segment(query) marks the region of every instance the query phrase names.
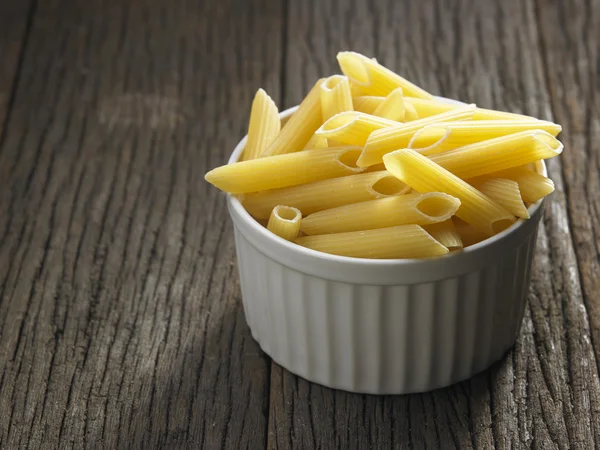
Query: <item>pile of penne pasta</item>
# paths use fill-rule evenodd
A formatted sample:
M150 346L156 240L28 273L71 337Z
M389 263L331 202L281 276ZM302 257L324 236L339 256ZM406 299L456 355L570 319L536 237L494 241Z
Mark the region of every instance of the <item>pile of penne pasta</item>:
M340 52L337 57L343 75L335 75L317 81L294 114L282 125L277 106L261 88L257 93L252 104L247 143L239 162L219 167L206 174L206 180L222 190L239 196L247 211L274 234L302 246L326 253L362 258L415 258L439 256L480 242L504 230L517 220L529 218L528 206L554 191L553 181L538 173L535 162L561 154L563 146L555 137L562 130L559 125L527 116L479 108L474 106L440 100L370 58L354 52Z

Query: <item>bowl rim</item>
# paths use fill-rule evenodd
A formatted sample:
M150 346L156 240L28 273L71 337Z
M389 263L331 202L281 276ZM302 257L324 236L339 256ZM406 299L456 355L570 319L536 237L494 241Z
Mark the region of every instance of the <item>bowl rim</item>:
M236 225L242 225L264 244L268 241L270 257L293 267L295 258L302 258L305 267L310 262L325 264L329 268L332 263L355 269L368 267L372 269L411 268L419 270L430 270L439 271L441 263L445 268L455 264L462 267L465 259L478 256L479 266L485 266L486 256L485 251L492 248L494 252L505 252L507 247L514 247L525 240L524 236L536 231L543 209L545 197L534 203L528 209L531 219L519 219L505 230L481 242L461 250L432 258L382 259L358 258L329 254L303 247L273 234L260 224L246 211L241 202L235 195L227 194L227 202L231 217ZM246 144L246 135L236 146L229 159L227 164L236 163ZM280 116L282 120L289 118L299 107L295 106L281 112ZM315 275L326 278L333 278L327 274L319 273L318 264L315 269L304 267L304 272L311 272ZM544 161L539 161L536 168L539 173L547 177L547 170ZM353 282L352 277L344 276L333 277L343 281ZM464 103L442 97L435 98L450 103ZM444 277L440 273L440 277L419 277L427 280ZM377 284L394 284L380 280ZM256 247L263 247L258 242L253 242ZM454 274L445 273L450 277ZM264 254L264 249L258 249Z

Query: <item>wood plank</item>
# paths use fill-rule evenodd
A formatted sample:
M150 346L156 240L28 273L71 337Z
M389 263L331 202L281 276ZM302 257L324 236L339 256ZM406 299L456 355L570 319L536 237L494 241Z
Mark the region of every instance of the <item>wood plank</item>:
M582 293L559 160L550 163L550 172L558 187L540 230L532 284L524 322L516 345L503 360L489 370L455 386L430 393L395 397L378 397L349 394L313 385L274 365L271 376L271 407L269 423L269 448L472 448L593 448L597 425L600 421L600 389L588 315ZM353 49L373 56L432 92L490 107L553 119L540 48L534 1L479 2L468 0L425 2L371 2L368 6L361 2L290 2L288 16L285 98L288 106L298 101L315 77L336 72L335 53L342 49Z
M269 361L252 339L243 317L234 259L233 235L222 195L202 181L206 170L224 162L245 129L252 96L260 85L279 98L282 17L280 4L262 0L170 1L86 1L52 0L38 3L26 51L9 127L0 154L0 171L4 187L0 202L0 448L260 448L266 445L268 411Z
M31 19L34 13L34 9L31 0L26 0L17 2L2 2L0 5L0 53L2 60L2 64L0 64L0 143L2 142L2 138L5 121L13 99L12 94L17 83L23 49L26 45Z
M583 300L580 313L588 321L591 332L591 341L583 341L583 345L593 347L595 357L581 362L594 380L598 378L600 352L600 267L600 97L596 94L600 87L600 4L596 1L575 1L567 3L553 1L536 4L540 25L542 50L544 54L552 106L557 121L563 125L562 138L565 144L565 151L561 161L568 207L566 219L571 230L574 248L578 263L578 274L582 282ZM590 396L589 406L575 403L572 409L598 407L598 393L594 390L590 392L583 387L582 396ZM593 438L596 443L600 442L600 420L592 420L590 433L586 433L587 443Z

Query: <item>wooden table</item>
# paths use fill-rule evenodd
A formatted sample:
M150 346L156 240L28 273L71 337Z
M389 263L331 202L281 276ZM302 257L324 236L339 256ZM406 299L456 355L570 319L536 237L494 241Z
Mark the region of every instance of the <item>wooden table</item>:
M0 448L251 448L541 448L597 448L600 444L600 168L600 0L407 1L311 0L129 0L21 0L0 2L0 346ZM336 71L335 53L344 48L372 55L432 92L489 107L534 115L563 124L564 156L548 165L557 188L540 230L533 279L524 323L514 350L490 370L453 387L421 395L379 397L338 392L303 381L271 362L252 339L242 312L232 232L223 195L203 181L205 171L223 163L246 129L250 103L256 89L263 86L283 108L296 104L318 77Z

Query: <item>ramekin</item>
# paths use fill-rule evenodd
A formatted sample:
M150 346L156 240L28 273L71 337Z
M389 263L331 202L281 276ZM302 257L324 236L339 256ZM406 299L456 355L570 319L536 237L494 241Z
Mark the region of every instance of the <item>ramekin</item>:
M501 359L514 343L523 318L538 228L545 202L541 200L529 208L531 219L518 221L502 233L462 251L433 259L376 260L351 258L327 254L301 247L275 236L254 220L235 196L227 195L227 204L234 226L237 257L245 316L254 338L273 360L291 372L315 383L352 392L376 394L397 394L422 392L444 387L468 378ZM237 161L246 143L245 137L238 144L229 160L230 164ZM282 120L288 118L297 108L291 108L281 113ZM546 175L545 166L540 162L538 170Z

